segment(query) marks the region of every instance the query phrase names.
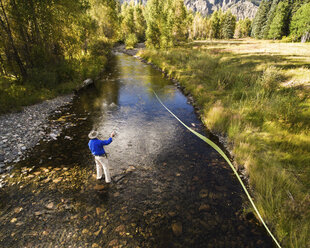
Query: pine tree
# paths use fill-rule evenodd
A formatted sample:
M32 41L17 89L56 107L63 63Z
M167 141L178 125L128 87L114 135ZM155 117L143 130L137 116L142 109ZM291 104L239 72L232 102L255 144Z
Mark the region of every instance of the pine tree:
M150 47L160 48L160 37L161 35L160 24L162 16L161 6L160 5L162 1L160 0L149 0L146 5L146 12L145 16L147 25L146 34L146 44L149 48Z
M253 21L252 26L252 31L251 36L252 36L259 39L263 38L263 31L267 23L267 17L271 6L271 2L268 0L263 0L260 4L258 11Z
M229 39L233 38L235 32L236 24L236 17L233 15L232 14L230 10L224 14L222 15L221 22L221 28L220 35L222 39Z
M288 2L287 1L283 1L278 4L275 14L275 17L274 17L269 30L268 37L274 39L281 39L284 35L288 35L289 19L289 14L290 6Z
M127 2L123 4L121 10L121 19L122 17L121 26L122 36L122 40L126 40L126 36L127 37L131 34L135 33L134 11L134 4L135 3L131 2L128 4Z
M195 14L192 24L192 39L205 39L207 35L207 20L208 19L204 18L199 12Z
M173 17L173 30L172 28L173 38L174 44L178 44L178 43L186 40L187 38L187 25L186 21L187 17L187 13L185 5L183 0L173 0L172 9L174 13L170 16Z
M290 25L291 34L294 38L296 40L300 40L304 35L304 41L309 40L310 38L310 3L306 3L299 8L293 16L292 18L291 27Z
M248 18L247 18L243 20L239 20L236 25L235 33L235 37L238 38L242 38L249 37L251 33L251 27L252 23L250 19Z
M119 11L119 2L116 0L88 0L90 5L89 16L96 21L98 26L97 35L101 37L104 37L111 40L115 40L118 38L119 34L119 27L120 25L118 13Z
M147 2L145 15L147 24L146 37L146 45L150 47L160 48L161 47L170 47L175 45L182 41L185 41L188 37L188 32L190 24L184 4L182 0L151 0Z
M221 18L222 14L221 10L219 11L215 11L211 16L210 21L210 25L211 27L209 37L211 38L218 39L220 38L221 22Z
M267 38L268 38L270 27L271 24L275 16L278 4L281 1L279 0L273 0L269 11L267 16L267 20L266 24L263 28L262 33L262 37L266 39Z
M299 9L300 8L305 4L308 3L310 3L310 0L296 0L292 1L292 17Z
M143 12L143 5L139 3L139 4L136 5L134 9L134 14L135 32L139 42L143 42L145 39L146 23Z

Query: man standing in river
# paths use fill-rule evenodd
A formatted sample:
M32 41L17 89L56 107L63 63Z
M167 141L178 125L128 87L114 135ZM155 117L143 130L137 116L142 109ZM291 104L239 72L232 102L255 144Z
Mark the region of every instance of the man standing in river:
M111 178L109 168L108 160L107 155L103 147L103 146L108 145L112 142L112 139L115 135L114 130L111 134L109 139L107 140L102 140L98 139L99 133L96 131L91 131L88 136L90 140L88 144L90 150L93 155L94 155L96 164L97 176L97 180L101 179L102 177L102 169L104 172L106 184L111 182Z

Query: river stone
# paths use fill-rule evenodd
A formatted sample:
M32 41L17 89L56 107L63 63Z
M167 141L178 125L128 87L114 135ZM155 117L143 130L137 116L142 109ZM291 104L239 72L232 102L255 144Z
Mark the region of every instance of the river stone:
M60 182L63 178L61 177L58 178L53 180L53 183L57 183L56 184Z
M182 234L182 223L178 222L174 223L172 223L171 227L174 234L174 235L179 236Z
M112 247L118 244L118 240L115 239L109 242L109 246Z
M17 218L12 218L10 222L13 223L15 223L17 220Z
M98 184L96 185L95 185L93 189L96 190L103 190L105 187L105 185Z
M98 231L94 232L94 235L97 236L98 236L103 228L103 226L100 226Z
M48 209L54 209L54 203L52 202L46 205L47 210Z
M130 166L126 169L126 173L128 173L134 171L136 168L134 166Z
M22 207L18 207L14 209L14 211L17 215L19 213L24 209Z
M99 215L103 212L103 209L102 209L98 207L96 209L96 214Z
M199 208L199 211L206 211L210 210L210 206L207 204L201 204Z
M202 198L204 198L208 196L208 190L207 189L203 189L199 192L199 196Z

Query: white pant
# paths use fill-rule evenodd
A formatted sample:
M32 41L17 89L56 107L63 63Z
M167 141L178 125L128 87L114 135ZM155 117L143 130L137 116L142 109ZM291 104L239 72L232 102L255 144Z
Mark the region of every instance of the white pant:
M97 179L101 179L102 177L102 170L104 170L105 178L106 183L110 183L111 181L111 176L110 176L108 160L106 157L100 156L95 156L96 167L97 171Z

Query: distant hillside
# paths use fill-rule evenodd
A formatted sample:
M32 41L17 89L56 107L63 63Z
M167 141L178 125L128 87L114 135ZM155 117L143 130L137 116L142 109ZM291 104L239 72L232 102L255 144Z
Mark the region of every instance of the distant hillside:
M195 12L199 12L205 15L211 14L215 11L221 9L226 12L229 8L233 14L237 16L238 19L243 19L247 17L251 19L253 19L258 9L259 4L262 0L184 0L184 2L187 7L187 8L191 9ZM140 0L144 5L148 1L146 0ZM130 2L130 0L121 0L119 1L123 2L125 1ZM135 0L133 1L138 2L139 0Z

